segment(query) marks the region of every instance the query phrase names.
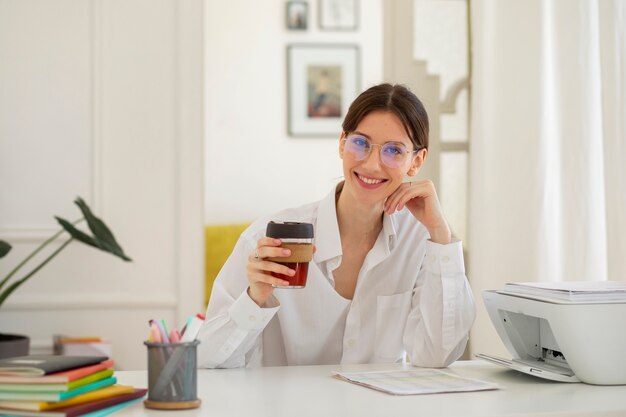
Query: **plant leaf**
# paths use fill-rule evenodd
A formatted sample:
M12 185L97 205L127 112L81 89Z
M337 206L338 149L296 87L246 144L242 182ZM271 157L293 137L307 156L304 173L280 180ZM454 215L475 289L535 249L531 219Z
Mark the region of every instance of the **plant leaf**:
M12 248L10 244L4 241L0 240L0 258L4 257L5 256L10 252L11 248Z
M77 197L75 203L80 209L87 222L89 228L93 234L96 241L97 241L98 247L105 251L115 255L127 261L131 261L131 259L125 255L124 251L117 242L113 234L103 221L94 215L88 206L81 197Z
M59 217L55 216L55 218L63 228L66 231L74 238L81 242L99 249L103 249L98 245L98 243L95 239L74 227L70 222L66 220Z

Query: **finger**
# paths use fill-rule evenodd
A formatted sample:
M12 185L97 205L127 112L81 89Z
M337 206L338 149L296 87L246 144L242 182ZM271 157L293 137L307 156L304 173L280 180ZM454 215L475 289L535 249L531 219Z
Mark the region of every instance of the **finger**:
M291 255L291 250L287 248L277 247L271 247L265 246L258 249L258 252L261 258L274 258L287 257Z
M391 208L393 207L397 197L400 192L400 188L404 185L402 184L389 196L388 196L384 204L384 211L388 213L389 214L391 214Z
M257 248L259 248L265 246L275 246L273 247L280 246L282 243L280 239L279 239L268 237L263 237L257 241Z
M267 247L271 248L275 248L279 247L282 243L280 239L271 238L267 237L263 237L257 241L257 245L254 251L249 255L249 261L253 262L257 261L262 258L269 257L289 256L290 252L288 254L284 254L284 250L281 254L281 249L276 249L276 251L262 249Z
M408 184L408 186L403 188L396 196L394 203L397 211L402 210L409 201L416 198L426 199L435 195L435 191L434 184L429 180L423 180Z
M385 210L388 214L392 214L396 211L400 201L403 195L409 191L411 187L409 183L403 183L388 197L385 203Z
M284 265L275 262L264 260L260 261L249 263L249 270L251 273L255 273L259 272L264 273L271 273L271 272L288 276L294 276L296 271Z
M288 281L278 278L268 274L260 273L251 274L250 285L263 285L278 286L278 287L291 285Z

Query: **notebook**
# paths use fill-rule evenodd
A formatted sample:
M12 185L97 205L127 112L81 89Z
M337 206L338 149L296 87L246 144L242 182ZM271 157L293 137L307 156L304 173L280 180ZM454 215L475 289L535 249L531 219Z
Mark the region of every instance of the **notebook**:
M40 376L62 371L68 370L99 363L108 359L106 356L70 356L48 355L29 355L27 356L15 357L0 360L0 375L19 376L19 375L30 376Z

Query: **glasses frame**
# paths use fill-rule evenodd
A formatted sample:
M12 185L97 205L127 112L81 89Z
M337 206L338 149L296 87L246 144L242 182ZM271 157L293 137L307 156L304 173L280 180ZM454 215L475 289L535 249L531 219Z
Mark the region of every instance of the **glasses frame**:
M398 144L406 147L406 144L396 141L387 141L382 144L378 144L374 143L368 138L364 135L351 133L351 134L344 132L344 136L342 139L345 147L349 138L356 136L364 139L368 142L370 147L366 148L366 153L362 159L353 158L358 161L363 161L367 159L372 154L373 147L378 146L379 148L379 158L382 164L389 168L396 169L402 166L392 166L385 162L382 151L384 146L388 144ZM408 150L404 151L404 155L411 154L416 155L420 150L425 148L418 148L420 149Z

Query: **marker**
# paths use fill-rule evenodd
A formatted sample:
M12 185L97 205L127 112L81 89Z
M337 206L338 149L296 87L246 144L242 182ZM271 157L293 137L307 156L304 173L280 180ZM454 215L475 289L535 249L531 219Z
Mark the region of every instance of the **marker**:
M162 342L161 333L157 325L152 321L151 320L150 327L150 341L157 343L161 343Z
M181 336L178 330L177 329L173 329L170 333L170 342L173 343L179 343L181 339Z
M163 326L162 320L152 320L152 322L156 325L160 332L161 336L161 341L164 343L170 343L170 341L166 331L164 327Z
M201 317L202 315L198 314L192 318L190 322L186 327L184 334L182 336L181 342L189 342L195 340L204 321Z

